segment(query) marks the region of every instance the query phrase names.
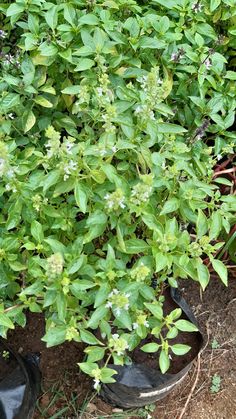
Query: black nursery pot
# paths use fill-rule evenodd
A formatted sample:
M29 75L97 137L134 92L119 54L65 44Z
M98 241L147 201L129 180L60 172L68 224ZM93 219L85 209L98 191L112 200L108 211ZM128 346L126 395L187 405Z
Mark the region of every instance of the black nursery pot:
M32 419L36 402L36 401L40 391L40 386L41 376L38 365L39 359L37 355L30 355L23 357L16 353L2 340L0 340L0 419Z
M189 356L182 369L174 374L167 373L163 375L158 369L154 369L144 363L137 363L133 362L131 365L123 366L109 365L109 367L117 371L117 375L115 376L116 382L111 384L103 384L100 395L108 403L124 408L130 408L141 407L157 401L165 397L180 384L190 370L194 360L201 349L203 344L203 337L201 332L194 332L196 336L196 342L197 348L195 348L193 357L189 361ZM175 306L181 308L185 318L197 325L197 321L190 308L177 289L173 288L169 288L170 297L175 304ZM185 356L180 357L184 360Z

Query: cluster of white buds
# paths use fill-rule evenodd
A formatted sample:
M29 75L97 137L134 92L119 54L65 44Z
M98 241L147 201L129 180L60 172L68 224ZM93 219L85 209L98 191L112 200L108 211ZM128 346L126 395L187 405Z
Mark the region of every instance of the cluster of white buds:
M54 279L61 275L62 271L63 273L64 260L61 254L62 253L56 253L52 255L47 259L46 274L49 279Z
M77 163L75 161L71 160L69 162L64 165L63 169L65 174L64 175L64 181L67 180L72 173L77 170Z
M200 1L198 1L192 5L192 10L196 13L201 12L203 7L203 6Z
M131 197L130 201L134 204L136 205L140 205L144 203L147 203L151 195L152 191L152 187L144 183L139 182L139 183L135 185L132 189L131 193Z
M104 198L106 202L106 207L108 210L110 212L114 210L116 211L120 209L120 208L123 209L125 208L125 198L121 189L118 188L115 192L111 193L107 193Z
M37 194L32 198L33 208L38 212L40 211L43 204L47 204L48 203L48 199L47 198L43 198L38 194Z
M148 328L149 326L149 322L147 320L147 316L143 314L141 314L137 316L136 321L137 322L134 322L132 326L133 326L133 330L135 330L140 326L144 326Z
M108 299L106 305L107 308L112 308L114 312L114 313L117 317L121 314L121 310L126 310L126 312L129 308L129 300L130 294L121 292L119 290L115 289L113 289L111 293L108 295Z
M4 30L0 30L0 39L2 39L6 38L7 34Z
M119 334L113 334L111 338L109 340L109 347L113 349L117 354L119 356L124 355L125 351L130 348L127 342L124 338L120 337Z

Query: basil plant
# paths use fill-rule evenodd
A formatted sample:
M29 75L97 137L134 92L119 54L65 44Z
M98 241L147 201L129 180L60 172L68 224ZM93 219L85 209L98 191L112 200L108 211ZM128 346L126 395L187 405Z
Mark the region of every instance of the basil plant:
M115 372L108 364L122 365L132 360L132 351L139 346L143 351L156 353L161 371L165 373L169 369L171 353L182 356L191 348L187 345L173 344L171 340L183 331L195 331L196 327L182 318L180 308L163 315L164 283L177 288L179 279L198 281L204 291L214 270L227 286L227 268L218 257L223 244L221 237L229 234L235 221L236 201L232 182L223 176L215 176L215 167L235 153L236 136L233 127L236 98L235 41L236 6L234 0L115 0L18 0L0 2L0 210L0 333L4 338L15 325L26 326L26 311L45 313L46 333L43 339L49 347L71 340L85 343L86 359L79 367L93 378L95 388L115 380ZM143 342L152 335L152 344Z

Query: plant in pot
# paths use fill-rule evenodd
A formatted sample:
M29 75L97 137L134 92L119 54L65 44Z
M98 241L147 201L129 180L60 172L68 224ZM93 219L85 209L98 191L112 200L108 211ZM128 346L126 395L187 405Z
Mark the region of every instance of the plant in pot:
M0 90L1 131L0 146L0 209L0 250L1 296L0 334L5 337L8 329L26 323L25 310L45 313L46 333L43 339L50 347L72 339L85 344L86 359L79 367L94 379L95 388L111 384L120 377L127 384L129 380L122 367L134 365L145 355L153 374L137 369L135 379L145 380L147 392L157 387L156 377L159 368L159 385L167 376L169 389L176 379L167 375L172 358L186 359L181 371L171 369L175 374L184 373L195 354L193 338L197 332L196 321L176 290L180 278L197 281L204 290L210 281L209 264L227 286L227 268L216 256L223 243L219 238L223 231L228 234L235 220L236 196L222 194L218 186L223 180L213 174L219 156L233 155L235 146L235 132L227 130L233 125L235 102L234 72L230 61L233 49L232 30L234 6L229 10L230 0L223 1L215 7L186 0L141 2L120 0L103 2L19 0L0 4L3 26L0 33L2 48ZM158 398L163 391L149 396ZM145 404L145 395L137 402Z

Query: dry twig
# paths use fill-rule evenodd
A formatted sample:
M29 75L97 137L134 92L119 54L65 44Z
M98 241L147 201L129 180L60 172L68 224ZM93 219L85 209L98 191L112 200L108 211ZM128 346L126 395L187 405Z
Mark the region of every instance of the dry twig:
M181 413L178 418L178 419L182 419L184 415L185 414L190 401L197 384L200 372L201 358L201 353L199 353L197 359L197 363L196 376L194 382L187 399L183 409Z

